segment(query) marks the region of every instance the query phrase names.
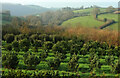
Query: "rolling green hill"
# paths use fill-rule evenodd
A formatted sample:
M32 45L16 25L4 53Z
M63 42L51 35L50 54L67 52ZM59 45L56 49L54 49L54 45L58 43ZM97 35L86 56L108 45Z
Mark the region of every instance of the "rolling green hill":
M71 27L75 26L79 26L78 25L80 26L91 27L97 27L105 23L103 22L101 22L94 19L93 16L86 16L82 17L78 17L68 20L64 22L63 22L62 26L73 26Z
M113 24L105 28L108 28L106 29L117 30L118 28L118 14L101 14L103 15L99 15L98 18L101 19L108 18L106 19L111 19L116 21L117 22Z
M91 13L93 9L94 8L89 8L87 9L75 10L72 12L77 13L82 13L87 12ZM105 8L100 8L100 12L105 12Z
M93 16L83 16L81 17L82 16L74 18L73 18L63 22L62 25L63 26L68 26L66 27L70 26L74 27L72 26L79 26L90 27L94 27L95 28L100 26L104 24L105 22L98 21L93 18ZM102 19L106 18L110 20L111 19L115 21L116 23L113 24L108 26L109 27L107 27L104 29L117 30L118 28L118 14L108 13L110 14L104 14L98 15L98 19ZM79 13L90 12L90 14L93 8L89 8L91 9L76 10L72 12L77 13ZM103 8L101 8L101 12L105 12L105 9Z

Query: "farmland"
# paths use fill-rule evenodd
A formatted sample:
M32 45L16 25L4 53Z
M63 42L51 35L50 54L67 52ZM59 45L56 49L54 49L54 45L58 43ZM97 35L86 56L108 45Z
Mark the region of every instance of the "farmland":
M83 8L84 7L78 8L74 8L68 7L62 8L56 11L50 11L42 13L19 17L11 16L9 11L5 11L9 13L8 14L4 13L2 21L3 22L2 27L2 39L0 39L2 43L2 48L1 46L2 54L0 62L2 61L2 78L57 78L63 78L67 76L71 78L116 78L114 77L119 78L120 76L120 42L118 38L118 34L120 33L116 31L118 28L118 14L113 13L117 11L117 9L111 6L107 8L101 8L97 6L89 6L91 7Z
M103 15L99 15L98 18L101 19L108 18L106 19L111 19L116 21L116 23L111 25L106 28L116 30L118 29L118 15L116 14L101 14Z
M68 20L64 22L63 22L62 26L73 26L71 27L79 25L79 26L90 27L94 27L92 28L98 27L103 24L105 23L103 22L101 22L94 19L93 16L85 16L81 17L78 17ZM94 23L93 24L93 22L94 22Z
M89 16L82 16L73 18L63 22L62 25L62 26L69 27L73 27L79 26L83 27L81 26L88 27L96 28L104 24L106 22L96 20L96 18L95 20L92 14L91 15L93 8L89 8L91 9L78 10L72 11L75 13L86 13L87 11L88 15ZM115 23L111 25L110 25L106 28L104 29L114 30L118 30L118 14L108 13L104 13L106 14L102 14L98 15L98 19L102 19L102 21L105 17L106 18L110 20L114 20L116 23ZM100 12L103 13L105 12L105 9L104 8L100 8Z
M2 49L3 67L4 75L2 75L7 77L7 74L4 74L6 73L11 70L5 69L4 70L4 66L6 68L7 67L6 63L7 63L4 59L8 57L9 58L6 54L8 54L14 52L12 53L17 54L18 61L19 61L17 65L15 65L16 69L15 71L22 69L22 72L26 71L29 72L35 72L33 69L36 70L38 70L44 72L48 72L50 69L51 71L53 70L54 72L59 71L59 76L78 76L85 77L90 76L88 77L101 76L114 77L114 76L118 77L119 75L115 72L120 72L115 68L111 66L116 64L119 65L119 62L117 64L117 61L119 61L119 56L120 51L118 47L112 45L110 46L106 43L100 43L96 41L92 41L86 42L84 40L74 39L75 38L68 40L70 39L59 37L58 41L57 39L57 35L56 37L51 35L52 36L34 34L30 36L30 37L26 35L22 35L16 36L14 37L17 37L17 41L16 38L11 41L11 42L9 41L5 38L6 41L2 41L3 48ZM28 63L25 62L25 59L34 58L34 57L38 58L37 57L41 58L39 63L35 64L36 65L32 67L32 69L29 66L31 60L28 60ZM54 65L50 59L55 59L57 59L55 58L59 59L60 64ZM77 65L79 66L77 68L71 67L69 65L73 63L75 63L75 67ZM25 40L28 40L24 37L27 37L31 39L27 41ZM58 67L51 67L51 64L53 64L53 66L57 66L58 65ZM96 62L98 63L96 63L92 64L92 60ZM29 57L25 55L28 54L30 53ZM106 59L109 58L111 59L111 61ZM92 68L91 70L91 65L93 65ZM8 37L7 36L5 37L9 38L9 34ZM24 36L22 37L20 38L19 36ZM18 43L20 45L15 45ZM20 47L15 47L15 46L19 46ZM65 74L67 75L63 75L63 73ZM59 48L56 47L59 46ZM12 54L8 55L10 56ZM11 67L11 66L7 66L9 67ZM69 75L67 74L68 72L69 74ZM29 48L24 48L27 47ZM12 64L7 64L10 65ZM43 75L46 76L48 75ZM22 40L20 39L22 38ZM36 42L37 40L37 44ZM45 56L44 54L45 52ZM58 52L58 56L57 54ZM35 62L35 60L33 61ZM109 62L107 62L108 60ZM110 64L108 63L110 62ZM76 74L75 72L76 70ZM29 75L28 73L27 75ZM53 75L55 75L54 73ZM51 74L50 76L52 76ZM14 40L16 41L13 41ZM25 44L26 43L28 44ZM43 45L40 45L41 44ZM34 47L36 48L33 48ZM76 58L78 59L75 59ZM96 61L95 60L96 58ZM39 60L36 60L37 61ZM75 60L77 61L74 61ZM97 65L99 66L96 66ZM91 74L92 73L94 74Z

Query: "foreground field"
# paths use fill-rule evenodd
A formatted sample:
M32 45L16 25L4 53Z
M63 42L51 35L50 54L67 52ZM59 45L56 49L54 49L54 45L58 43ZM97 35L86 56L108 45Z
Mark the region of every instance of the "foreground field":
M12 39L10 43L8 39L10 35L11 37L14 35L6 34L4 38L5 38L6 41L2 41L2 46L3 44L2 51L2 56L3 70L2 68L3 77L12 77L16 76L20 77L24 77L28 76L33 77L40 77L40 73L42 77L43 76L52 76L57 74L55 74L58 70L58 74L57 76L75 76L79 77L79 76L84 78L85 77L101 77L101 76L114 78L115 77L119 77L119 64L119 58L120 50L119 52L120 47L112 45L110 47L105 41L104 43L100 43L96 41L91 41L87 42L83 41L85 40L77 39L74 37L71 39L63 38L59 36L59 38L58 40L58 36L50 35L44 35L46 34L40 35L34 34L30 36L21 34L22 35L18 35L14 36L17 37L17 40ZM18 62L17 61L13 61L13 59L18 59ZM21 76L18 72L22 73L22 75ZM11 66L15 65L14 66L14 67ZM27 37L28 39L25 38ZM15 47L18 46L20 47Z

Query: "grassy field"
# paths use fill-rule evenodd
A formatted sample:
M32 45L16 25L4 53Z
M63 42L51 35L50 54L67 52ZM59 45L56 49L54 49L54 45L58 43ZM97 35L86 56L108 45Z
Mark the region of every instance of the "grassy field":
M106 22L104 22L98 21L93 18L93 16L85 16L81 17L78 17L70 19L62 23L62 26L69 27L83 26L84 27L91 27L95 28L100 26ZM112 19L116 21L117 22L113 24L105 28L105 29L114 30L118 30L118 14L101 14L103 15L99 15L98 18L98 19L102 19L107 18L108 19ZM85 11L89 11L92 9L86 9ZM81 11L83 10L79 10L78 12L83 12ZM84 9L83 11L84 13ZM76 11L75 10L75 12L76 12Z
M106 19L111 19L116 21L116 23L111 25L107 27L107 29L116 30L118 29L118 14L101 14L103 15L99 15L98 18L101 19L108 18Z
M94 8L89 8L87 9L76 10L72 11L75 13L79 13L90 12L91 13L93 9ZM105 12L105 9L104 8L100 8L100 12Z
M98 27L103 24L105 23L103 22L101 22L94 19L93 16L85 16L81 17L78 17L68 20L64 22L63 22L62 26L73 26L71 27L75 26L79 26L90 27Z

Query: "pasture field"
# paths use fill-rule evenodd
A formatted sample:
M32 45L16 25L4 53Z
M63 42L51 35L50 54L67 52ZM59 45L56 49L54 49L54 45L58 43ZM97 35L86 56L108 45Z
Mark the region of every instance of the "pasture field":
M116 23L113 24L105 28L107 29L114 30L118 30L118 16L120 15L116 14L110 13L112 14L106 14L98 15L98 19L102 19L107 18L108 19L115 20Z
M69 27L74 27L78 26L89 27L96 28L104 24L106 22L102 22L94 19L92 15L90 16L84 16L80 17L82 16L74 18L73 18L63 22L62 25L62 26ZM98 19L102 19L106 18L110 20L110 19L115 21L116 23L113 24L108 26L109 27L104 28L106 29L113 30L118 30L118 14L114 14L110 13L112 14L104 14L98 15ZM90 10L89 8L88 10ZM82 12L82 11L81 10L81 12Z
M103 22L101 22L94 19L93 16L84 16L82 17L77 17L66 21L62 23L62 27L63 26L73 27L78 26L90 27L94 27L94 28L98 27L103 24L105 23Z
M93 10L93 8L89 8L87 9L75 10L72 12L77 13L83 13L87 12L91 13ZM105 8L100 8L100 12L105 12Z

